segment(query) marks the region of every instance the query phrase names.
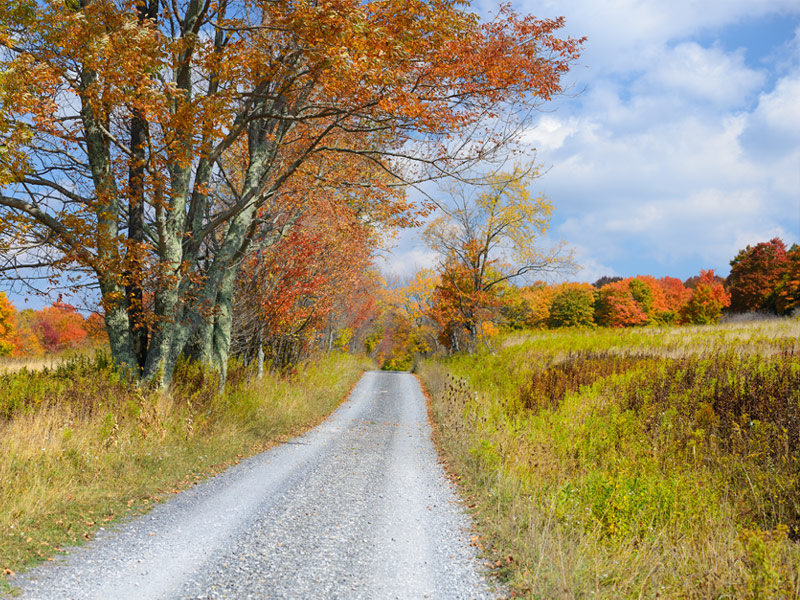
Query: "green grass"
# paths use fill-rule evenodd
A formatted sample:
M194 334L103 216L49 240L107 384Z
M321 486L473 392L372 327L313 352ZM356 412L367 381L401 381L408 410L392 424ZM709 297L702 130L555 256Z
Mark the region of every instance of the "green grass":
M444 361L423 363L419 373L430 390L439 443L473 504L484 546L517 596L540 598L799 598L800 586L800 321L785 321L693 328L614 330L600 329L514 334L497 353L454 357Z
M269 375L254 381L242 366L232 367L225 395L217 395L218 381L190 365L181 365L175 378L178 383L168 392L144 392L115 374L106 357L73 359L53 370L23 371L0 375L0 512L0 591L10 592L7 574L25 569L60 552L65 547L90 538L96 529L123 516L141 511L241 459L314 426L339 405L364 369L374 367L368 360L343 354L332 354L300 367L292 377Z

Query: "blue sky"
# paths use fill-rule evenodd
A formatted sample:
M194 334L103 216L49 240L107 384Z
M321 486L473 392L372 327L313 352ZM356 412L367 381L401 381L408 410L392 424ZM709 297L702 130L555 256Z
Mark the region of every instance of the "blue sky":
M794 0L516 0L516 10L542 17L566 16L568 35L587 37L584 54L567 78L573 92L546 106L524 138L537 152L537 161L549 170L533 187L549 196L556 208L550 236L570 243L582 268L574 279L592 281L603 275L631 276L641 274L686 278L710 267L725 276L738 249L778 236L788 244L800 241L800 3ZM415 232L404 232L388 260L387 271L403 275L436 262ZM497 9L495 2L483 2L472 7L487 15Z

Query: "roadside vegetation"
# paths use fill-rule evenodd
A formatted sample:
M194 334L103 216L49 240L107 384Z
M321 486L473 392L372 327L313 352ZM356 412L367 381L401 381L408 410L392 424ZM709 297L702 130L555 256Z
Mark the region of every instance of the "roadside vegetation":
M6 577L92 537L94 531L127 515L138 512L247 456L314 426L337 407L364 370L373 365L367 358L336 352L297 366L289 374L267 373L260 379L253 378L251 370L239 364L231 365L224 394L219 394L219 375L211 375L197 363L180 362L174 384L169 390L146 390L115 371L108 353L74 357L53 369L23 370L0 375L0 512L0 591L10 589Z
M430 393L439 444L475 512L482 546L516 596L535 598L800 598L800 319L779 319L703 327L609 329L605 328L518 332L499 337L498 350L421 362L419 372Z

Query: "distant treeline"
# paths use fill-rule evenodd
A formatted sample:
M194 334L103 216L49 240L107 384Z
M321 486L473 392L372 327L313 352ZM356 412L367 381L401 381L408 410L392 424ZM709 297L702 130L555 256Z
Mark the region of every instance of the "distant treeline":
M28 309L17 311L4 292L0 292L0 356L9 356L15 358L33 358L79 348L99 345L107 341L102 316L93 312L87 319L72 306L62 302L55 302L51 306L38 310Z

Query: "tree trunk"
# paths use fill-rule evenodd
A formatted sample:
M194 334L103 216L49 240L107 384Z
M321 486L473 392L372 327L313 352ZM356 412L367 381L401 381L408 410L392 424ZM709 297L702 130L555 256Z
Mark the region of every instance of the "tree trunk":
M104 307L104 320L109 339L111 354L118 366L129 369L138 371L137 366L138 364L130 329L130 323L125 304L119 302L107 302ZM101 277L100 282L101 292L104 298L121 298L123 290L117 283Z
M220 373L222 383L226 380L230 350L233 321L233 300L235 279L238 269L230 267L224 273L217 298L217 302L213 324L211 366Z
M257 378L262 380L264 373L264 360L265 358L263 346L263 325L259 330L257 341L258 345L257 354Z
M148 350L148 331L145 315L142 283L144 275L137 254L145 238L145 205L144 188L145 166L146 122L136 110L131 122L131 138L130 145L132 162L129 175L130 197L128 225L128 237L132 243L128 250L128 256L126 274L127 283L126 288L129 321L131 329L132 341L139 373L144 369ZM145 17L140 15L140 21Z

